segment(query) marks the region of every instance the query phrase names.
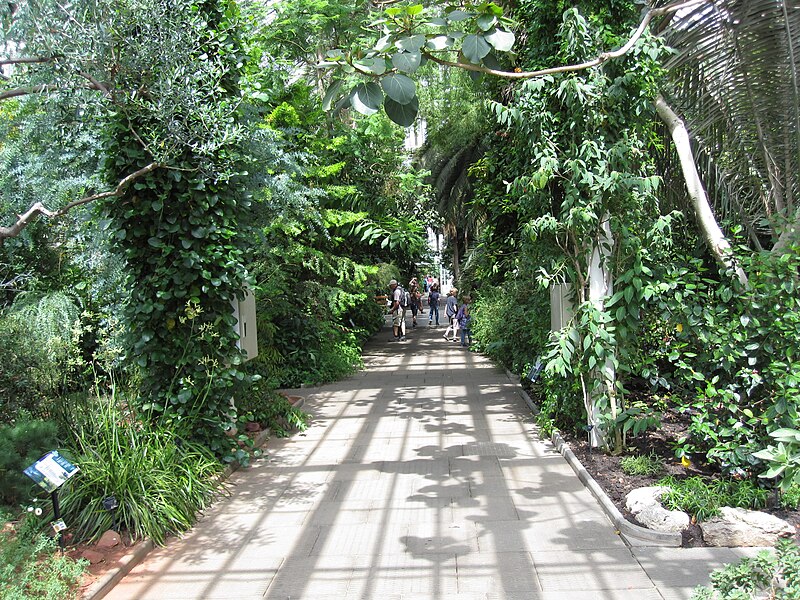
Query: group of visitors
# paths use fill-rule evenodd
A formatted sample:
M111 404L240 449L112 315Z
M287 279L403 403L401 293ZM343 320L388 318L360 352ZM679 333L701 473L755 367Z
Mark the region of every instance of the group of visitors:
M406 291L401 287L395 279L391 280L389 284L391 295L388 301L392 320L393 336L389 341L402 341L406 339L406 311L410 309L412 316L412 329L417 327L417 314L423 314L422 294L417 279L412 278ZM459 341L456 336L460 331L460 342L463 347L468 347L472 342L471 331L470 296L463 296L460 306L458 300L458 288L451 288L447 295L445 306L445 315L448 320L448 326L443 336L446 340L455 342ZM439 305L441 297L438 282L428 282L426 277L425 288L427 289L429 306L428 323L429 327L439 327Z

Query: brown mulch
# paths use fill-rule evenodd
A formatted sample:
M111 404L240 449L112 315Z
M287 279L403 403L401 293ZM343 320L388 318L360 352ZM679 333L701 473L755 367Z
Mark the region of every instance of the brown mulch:
M675 413L668 413L663 416L661 429L654 431L650 431L633 438L628 438L626 455L646 455L652 453L663 458L665 466L664 472L654 476L635 476L626 474L621 467L622 456L614 456L589 447L587 440L563 435L575 455L627 520L636 523L625 505L626 496L632 489L656 485L665 476L688 477L694 475L714 476L716 473L711 469L702 465L693 465L687 468L675 457L673 443L686 432L687 421L682 415ZM797 532L795 539L800 542L800 510L789 511L771 507L762 510L791 523ZM693 524L683 532L683 547L705 546L698 524Z

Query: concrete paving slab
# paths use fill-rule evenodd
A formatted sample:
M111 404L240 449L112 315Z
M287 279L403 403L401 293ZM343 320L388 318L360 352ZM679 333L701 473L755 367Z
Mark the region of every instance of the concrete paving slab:
M112 600L166 599L195 600L219 598L421 600L592 600L689 598L694 582L705 582L712 567L737 558L733 551L627 548L599 506L552 444L538 436L517 385L485 358L440 339L441 330L423 328L410 333L408 343L390 344L377 337L365 348L365 370L346 380L327 386L297 390L314 419L307 433L267 442L266 458L232 475L228 494L203 516L192 531L151 555L112 590Z
M542 552L538 551L531 553L543 591L597 591L609 590L628 591L634 597L632 590L655 590L654 584L633 557L627 547L584 550Z

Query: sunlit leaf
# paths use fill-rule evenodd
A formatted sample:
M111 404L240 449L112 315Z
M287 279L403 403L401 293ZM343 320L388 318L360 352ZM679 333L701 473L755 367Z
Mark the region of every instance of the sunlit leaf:
M499 29L495 29L484 35L486 40L486 41L499 52L507 52L511 50L515 41L515 35L511 32L506 31Z
M462 43L462 50L463 54L470 63L479 64L484 57L490 52L492 48L482 35L470 34L465 37Z
M391 74L382 78L381 85L386 95L394 101L400 104L406 104L416 97L416 87L414 81L402 74Z

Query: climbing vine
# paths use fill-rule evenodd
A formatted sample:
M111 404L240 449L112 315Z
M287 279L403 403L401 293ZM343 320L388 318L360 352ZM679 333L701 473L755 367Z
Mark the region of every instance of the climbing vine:
M111 181L155 159L163 166L137 181L122 198L105 202L105 223L115 244L126 260L129 297L123 315L127 330L128 359L141 370L139 405L155 419L168 423L189 418L195 436L223 456L229 451L224 432L236 419L233 400L247 380L241 369L231 302L241 295L246 283L241 216L249 201L239 186L245 175L238 147L242 140L239 119L239 79L245 58L239 38L239 17L234 4L224 0L200 2L184 0L166 5L154 5L148 22L133 14L115 31L123 78L116 84L118 109L106 125L106 174ZM134 70L147 43L169 43L170 52L151 68Z

